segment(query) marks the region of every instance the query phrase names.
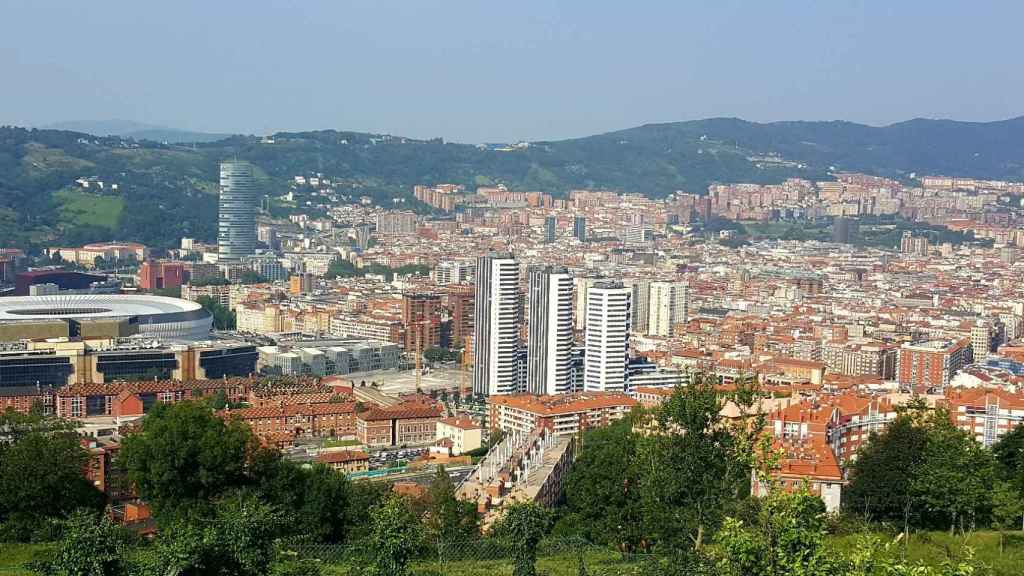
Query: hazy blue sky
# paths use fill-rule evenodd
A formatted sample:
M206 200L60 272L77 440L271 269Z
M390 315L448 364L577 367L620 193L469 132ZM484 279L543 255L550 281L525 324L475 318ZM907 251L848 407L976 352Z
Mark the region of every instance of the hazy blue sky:
M338 128L473 142L574 137L646 123L729 115L760 121L787 119L844 119L879 125L918 116L990 121L1024 114L1024 33L1024 2L913 0L847 1L843 0L663 2L584 0L578 2L454 0L279 2L206 0L130 1L0 1L0 124L37 125L58 121L125 119L195 130L257 133L289 129Z

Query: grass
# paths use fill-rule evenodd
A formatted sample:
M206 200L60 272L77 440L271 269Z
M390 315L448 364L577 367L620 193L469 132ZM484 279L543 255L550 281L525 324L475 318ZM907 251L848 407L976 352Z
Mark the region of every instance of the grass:
M907 558L913 561L921 560L929 565L938 566L951 555L958 556L964 545L974 549L975 559L991 569L994 576L1015 576L1024 572L1024 532L1007 532L1004 542L1004 550L1000 552L999 533L982 530L965 536L951 536L945 532L930 532L916 533L912 536L906 549ZM513 567L509 558L488 558L488 550L480 549L481 559L461 560L445 563L434 561L414 562L412 573L419 576L511 576ZM587 547L584 556L587 573L594 576L639 574L641 562L624 559L612 549ZM53 549L51 544L0 544L0 576L33 576L22 566ZM538 560L538 572L550 576L577 576L579 572L579 558L576 553L565 549L542 555ZM849 553L857 546L860 535L833 536L830 541L838 552ZM324 574L330 576L346 576L357 566L326 562Z
M1024 533L1018 531L1005 533L1004 548L1000 552L1000 535L995 531L980 531L961 536L959 534L952 536L947 532L923 532L913 533L906 548L907 558L912 561L922 561L929 565L938 566L951 556L959 557L964 546L972 548L976 560L991 568L995 576L1015 576L1024 573ZM857 545L858 535L833 536L832 542L838 551L851 552Z
M331 448L346 447L357 446L361 445L361 441L354 439L331 439L323 441L323 448Z
M512 576L514 565L510 558L486 559L461 560L442 563L437 561L425 561L415 562L410 566L412 574L416 576ZM627 560L611 549L589 548L583 556L587 574L593 576L622 576L639 573L642 564L635 560ZM546 576L576 576L580 574L579 555L568 551L556 554L542 555L537 562L537 572ZM325 576L348 576L359 571L364 563L350 565L326 564L324 572Z
M25 564L52 550L52 546L47 544L26 544L0 543L0 576L30 576L34 573L24 569Z
M826 225L814 224L807 222L795 222L781 221L777 222L743 221L742 225L752 237L774 239L783 238L793 235L806 236L817 239L830 239L831 234L830 227Z
M48 147L37 143L29 143L24 146L25 152L22 162L27 174L31 176L43 176L52 172L62 170L86 170L96 166L92 162L69 155L61 149Z
M124 199L116 196L98 195L70 188L65 188L53 194L54 199L60 203L59 212L61 222L73 226L92 226L104 228L114 231L118 229L120 218L124 208Z

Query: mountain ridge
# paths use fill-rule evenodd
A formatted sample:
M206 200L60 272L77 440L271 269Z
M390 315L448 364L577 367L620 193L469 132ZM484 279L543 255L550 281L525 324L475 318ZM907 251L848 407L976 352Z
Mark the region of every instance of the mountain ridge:
M663 197L677 191L705 193L709 184L720 182L777 183L789 177L828 179L833 171L855 171L901 179L914 173L1024 181L1024 116L986 123L917 119L876 127L844 121L787 121L760 123L725 117L680 122L654 123L579 138L532 142L527 146L482 146L331 129L300 132L278 132L270 139L241 135L185 145L159 139L93 135L70 131L0 127L0 245L38 245L116 239L141 241L158 247L173 245L181 235L210 241L215 237L217 162L229 157L253 161L262 177L267 195L279 196L289 189L293 175L321 172L338 183L339 194L371 197L381 205L392 205L393 198L405 198L406 205L427 211L411 197L412 185L452 182L474 190L477 186L503 184L514 190L541 190L559 195L576 188L604 189ZM89 217L91 190L72 189L82 176L119 184L117 199L105 201L121 209L117 218Z
M76 132L96 136L118 136L142 140L150 140L156 142L181 143L210 142L225 139L233 134L196 131L120 119L110 119L97 121L81 120L65 121L48 124L38 127L42 129Z

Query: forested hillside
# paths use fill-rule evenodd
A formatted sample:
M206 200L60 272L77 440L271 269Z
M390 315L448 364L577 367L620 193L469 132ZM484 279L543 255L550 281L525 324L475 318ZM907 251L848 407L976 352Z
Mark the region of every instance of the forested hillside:
M760 124L734 119L716 119L645 126L594 136L505 149L330 130L275 134L271 144L256 137L237 136L213 142L190 144L166 144L120 136L99 137L70 131L0 127L0 245L27 246L117 239L141 241L154 246L169 246L184 234L209 241L215 236L217 162L226 158L249 159L258 166L266 194L283 194L292 176L318 171L341 182L341 194L370 196L381 201L398 196L410 196L413 184L451 182L470 186L502 183L513 189L562 193L575 188L603 188L662 197L678 190L703 193L712 181L775 183L789 177L827 178L829 170L852 170L900 178L912 172L1018 180L1024 180L1024 118L988 123L916 120L879 128L844 122L785 122ZM76 187L75 180L84 177L105 182L105 189Z

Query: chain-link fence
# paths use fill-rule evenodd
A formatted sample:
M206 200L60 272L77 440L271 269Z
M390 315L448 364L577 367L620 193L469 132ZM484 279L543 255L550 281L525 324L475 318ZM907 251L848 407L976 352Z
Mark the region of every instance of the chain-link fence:
M510 543L494 538L481 538L469 540L441 540L424 542L415 558L409 565L409 571L415 576L509 576L513 574L515 558ZM644 563L650 559L647 555L623 554L609 547L596 545L577 539L548 539L537 547L537 574L549 576L602 576L640 574ZM374 549L369 543L341 545L286 543L278 546L278 557L302 560L312 560L323 566L327 573L348 576L362 576L375 561Z
M482 537L468 540L424 539L418 547L408 567L411 576L512 576L515 562L513 547L503 539ZM542 542L536 549L538 576L586 576L639 575L645 563L652 558L641 554L624 554L608 546L597 545L575 538L552 538ZM370 573L376 559L376 551L370 541L339 545L293 541L280 541L275 545L274 556L276 561L299 561L317 565L324 576L362 576ZM31 560L41 560L49 557L53 551L50 547L35 545L31 553L18 553L17 561L13 558L0 558L0 576L33 576L37 573L29 568ZM15 548L0 548L0 555L14 554Z

